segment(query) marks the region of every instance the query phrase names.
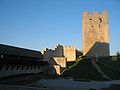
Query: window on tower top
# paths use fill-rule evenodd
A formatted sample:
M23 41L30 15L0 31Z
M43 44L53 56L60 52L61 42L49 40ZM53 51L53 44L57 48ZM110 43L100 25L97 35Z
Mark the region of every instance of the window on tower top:
M93 19L90 18L89 20L91 21Z
M93 29L93 24L92 27Z
M102 20L103 19L99 18L99 22L102 22Z
M99 27L100 29L100 24Z

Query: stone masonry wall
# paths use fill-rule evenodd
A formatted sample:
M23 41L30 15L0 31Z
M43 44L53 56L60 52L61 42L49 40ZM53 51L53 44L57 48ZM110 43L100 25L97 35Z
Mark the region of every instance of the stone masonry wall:
M91 14L90 16L88 12L84 12L82 16L82 43L83 55L86 56L95 56L93 57L97 56L100 57L105 56L109 56L109 39L108 24L108 16L107 12L103 11L105 12L101 12L103 13L100 15L96 12L93 12L92 16Z
M76 59L76 47L74 46L67 46L69 47L64 46L63 51L64 49L64 55L67 59L67 61L75 61Z
M62 67L66 68L66 64L67 58L63 57L53 57L54 61L59 65Z
M76 59L76 47L74 46L70 46L66 47L66 46L63 47L62 45L58 45L55 49L46 49L44 52L44 59L48 61L51 59L49 58L56 57L66 57L67 59L67 61L75 61Z

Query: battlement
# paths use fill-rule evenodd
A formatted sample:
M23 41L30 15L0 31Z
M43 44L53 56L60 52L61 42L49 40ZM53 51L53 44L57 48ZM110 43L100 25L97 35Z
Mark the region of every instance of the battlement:
M99 16L98 12L94 12L93 11L92 16Z
M108 16L107 12L105 11L103 11L100 15L98 12L94 12L91 14L88 13L90 12L83 12L82 17L86 17L97 16Z
M108 16L108 13L105 11L103 11L101 15L104 16Z
M108 15L106 11L104 11L100 14L97 12L93 12L92 14L86 13L88 12L83 13L82 21L82 25L86 24L89 25L91 24L91 27L98 27L99 26L100 27L102 23L103 24L108 24ZM94 25L99 25L97 26L96 26ZM102 25L102 26L103 26L104 25ZM84 26L83 27L84 29Z
M54 51L56 49L51 49L45 48L44 51Z
M88 17L89 15L89 13L87 12L83 12L82 17Z
M68 49L71 50L76 49L76 48L75 44L74 46L69 46L71 45L67 46L63 46L64 49Z
M46 48L46 50L44 52L44 57L48 59L51 57L66 57L67 59L67 61L71 61L76 60L76 46L75 45L73 46L63 46L59 44L57 45L56 46L54 49L50 49Z

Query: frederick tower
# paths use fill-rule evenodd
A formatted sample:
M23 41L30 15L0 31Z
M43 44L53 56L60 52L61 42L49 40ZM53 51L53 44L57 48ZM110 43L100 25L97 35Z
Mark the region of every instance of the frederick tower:
M85 56L89 56L96 57L94 56L100 57L109 56L109 39L108 24L108 16L107 12L103 11L102 14L98 14L97 12L93 12L93 13L91 16L88 12L84 12L82 15L82 45L83 55Z

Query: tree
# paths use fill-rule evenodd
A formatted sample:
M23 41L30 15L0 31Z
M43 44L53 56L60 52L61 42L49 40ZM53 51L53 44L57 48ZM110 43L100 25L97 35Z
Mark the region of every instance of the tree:
M117 54L117 60L120 60L120 52L119 51L115 54Z
M76 55L77 59L78 59L83 56L83 52L80 50L76 50Z
M120 56L120 52L118 52L120 51L116 52L117 56Z

